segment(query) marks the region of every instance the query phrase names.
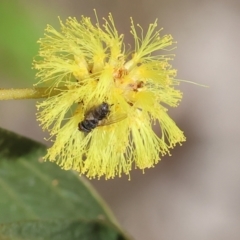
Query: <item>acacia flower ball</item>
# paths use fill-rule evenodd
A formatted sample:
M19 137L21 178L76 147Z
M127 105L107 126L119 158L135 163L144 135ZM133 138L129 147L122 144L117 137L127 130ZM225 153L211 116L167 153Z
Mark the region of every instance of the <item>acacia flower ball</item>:
M37 118L43 129L48 130L54 143L49 149L44 159L56 162L65 170L72 169L91 178L103 176L107 179L122 175L122 173L129 175L133 167L143 169L152 167L178 143L185 141L184 133L178 128L173 120L168 115L166 106L176 107L182 97L182 93L174 87L180 83L174 79L176 72L169 63L173 55L162 55L163 51L169 50L173 43L172 35L160 36L161 30L156 30L157 22L151 23L145 35L142 28L138 25L139 35L131 18L131 33L136 44L132 51L127 51L123 41L123 34L118 34L111 13L102 26L98 23L92 24L90 18L82 17L79 22L74 18L67 18L65 25L60 19L61 31L56 30L48 24L44 37L39 40L40 46L39 56L34 62L34 68L38 70L37 75L39 82L35 85L47 86L49 97L36 105L38 109ZM98 119L93 128L85 121L95 117L94 112L103 103L107 104L109 111L102 119ZM159 136L152 130L152 125L158 125L162 131ZM57 95L51 94L52 90L59 90ZM158 50L163 50L160 55Z

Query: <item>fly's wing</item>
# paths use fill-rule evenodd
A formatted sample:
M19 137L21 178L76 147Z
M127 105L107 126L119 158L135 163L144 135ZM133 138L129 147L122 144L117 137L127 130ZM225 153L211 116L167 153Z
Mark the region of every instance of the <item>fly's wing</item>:
M101 121L100 122L98 127L110 125L121 121L127 118L127 114L123 113L121 114L115 115L105 119Z

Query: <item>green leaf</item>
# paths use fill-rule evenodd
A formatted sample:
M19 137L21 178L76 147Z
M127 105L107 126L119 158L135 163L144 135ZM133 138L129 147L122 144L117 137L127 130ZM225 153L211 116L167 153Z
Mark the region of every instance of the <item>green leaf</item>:
M30 221L22 223L5 224L0 226L0 239L9 240L19 240L17 239L26 240L67 240L65 239L74 240L124 240L125 238L119 233L117 231L114 226L104 221L98 220L87 221L81 220L56 220L52 221Z
M43 145L0 128L0 219L0 223L10 223L20 221L15 230L22 228L25 229L25 224L31 224L21 221L35 220L38 222L32 224L32 229L38 229L33 226L45 226L47 229L47 224L41 221L52 220L59 220L60 222L51 223L60 226L61 220L63 225L66 224L66 228L71 232L70 230L75 231L70 220L74 220L79 225L80 229L85 225L90 228L99 220L111 222L116 226L118 225L114 217L99 196L84 178L71 171L65 171L59 168L56 164L49 162L43 162L41 157L45 154L46 149ZM80 238L83 239L91 239L89 238Z

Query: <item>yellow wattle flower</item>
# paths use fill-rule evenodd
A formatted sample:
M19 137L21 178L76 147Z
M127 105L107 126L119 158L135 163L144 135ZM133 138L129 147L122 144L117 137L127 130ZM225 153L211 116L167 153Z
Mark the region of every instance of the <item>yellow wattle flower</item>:
M161 156L169 153L169 149L173 148L176 144L185 141L184 135L167 113L166 105L173 107L177 106L182 97L182 93L174 87L180 83L174 79L176 72L169 63L173 56L156 54L157 50L168 50L173 43L171 35L160 36L160 30L156 32L157 23L150 24L145 37L141 26L139 36L131 18L131 32L135 41L135 49L131 52L126 52L123 42L123 35L119 35L114 25L112 14L101 27L97 20L96 26L91 23L90 18L82 17L80 23L74 18L67 18L65 25L60 19L61 33L48 25L44 38L39 40L40 46L39 57L34 62L34 66L38 71L37 75L40 79L36 85L49 86L49 97L37 105L38 109L37 118L44 129L48 130L54 143L49 149L44 159L54 161L64 169L72 169L91 178L103 176L107 179L119 176L123 173L129 175L133 167L143 169L152 167L159 161ZM106 102L110 108L109 114L101 121L97 127L92 129L89 133L79 130L79 123L87 119L87 114ZM152 128L152 124L159 125L162 134L158 137ZM58 95L50 96L53 88L61 91Z

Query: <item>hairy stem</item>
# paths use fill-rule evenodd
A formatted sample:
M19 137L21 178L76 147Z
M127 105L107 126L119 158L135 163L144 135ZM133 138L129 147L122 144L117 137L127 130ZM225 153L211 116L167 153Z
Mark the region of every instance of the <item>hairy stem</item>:
M61 91L62 90L66 89L66 87L63 87L53 88L50 92L48 88L41 87L43 88L33 87L35 88L30 88L16 89L12 88L10 89L6 89L0 88L0 100L10 100L29 99L34 99L45 98L59 94Z

